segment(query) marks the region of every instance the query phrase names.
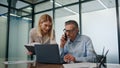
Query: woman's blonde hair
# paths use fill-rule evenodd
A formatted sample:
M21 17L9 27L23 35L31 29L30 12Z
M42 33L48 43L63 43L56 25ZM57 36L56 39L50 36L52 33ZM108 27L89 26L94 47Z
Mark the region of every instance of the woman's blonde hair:
M52 19L50 15L46 14L44 14L39 18L38 27L38 31L39 35L41 32L41 28L40 24L42 24L44 22L48 21L52 23ZM53 26L51 26L49 33L48 31L48 35L50 38L53 33Z

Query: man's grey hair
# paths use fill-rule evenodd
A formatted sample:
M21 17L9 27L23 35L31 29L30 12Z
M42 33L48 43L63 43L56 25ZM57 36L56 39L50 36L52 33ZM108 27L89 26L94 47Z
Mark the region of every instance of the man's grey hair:
M75 28L78 28L78 23L74 20L69 20L65 22L65 26L66 25L72 24L75 25Z

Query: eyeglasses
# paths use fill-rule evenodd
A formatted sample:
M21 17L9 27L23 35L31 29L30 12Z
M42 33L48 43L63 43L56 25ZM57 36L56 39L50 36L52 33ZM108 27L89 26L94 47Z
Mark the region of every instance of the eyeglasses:
M63 32L67 32L71 33L76 29L69 30L63 29Z

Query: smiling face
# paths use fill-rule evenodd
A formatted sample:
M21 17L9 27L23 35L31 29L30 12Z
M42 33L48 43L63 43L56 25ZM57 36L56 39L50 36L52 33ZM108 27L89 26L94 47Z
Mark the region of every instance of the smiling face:
M50 36L52 28L52 20L51 16L47 15L49 14L45 14L41 16L39 20L38 26L38 30L43 36L47 34Z
M48 21L44 22L40 24L42 34L47 34L51 31L52 25L52 23Z

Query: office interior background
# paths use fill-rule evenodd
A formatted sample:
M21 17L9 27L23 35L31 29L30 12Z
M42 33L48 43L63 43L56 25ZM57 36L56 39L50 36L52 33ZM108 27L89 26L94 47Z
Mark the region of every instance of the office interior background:
M102 55L103 50L103 48L105 53L109 48L109 52L107 56L107 63L120 63L120 38L120 17L119 19L120 13L120 0L0 0L0 60L10 60L8 61L17 60L26 60L28 59L28 55L26 53L27 49L23 46L26 44L28 44L29 37L29 33L30 29L37 26L39 18L41 15L46 13L52 16L53 20L57 43L59 44L61 36L63 33L64 26L64 22L71 19L77 21L79 25L80 31L81 34L89 36L92 40L94 48L97 54Z

